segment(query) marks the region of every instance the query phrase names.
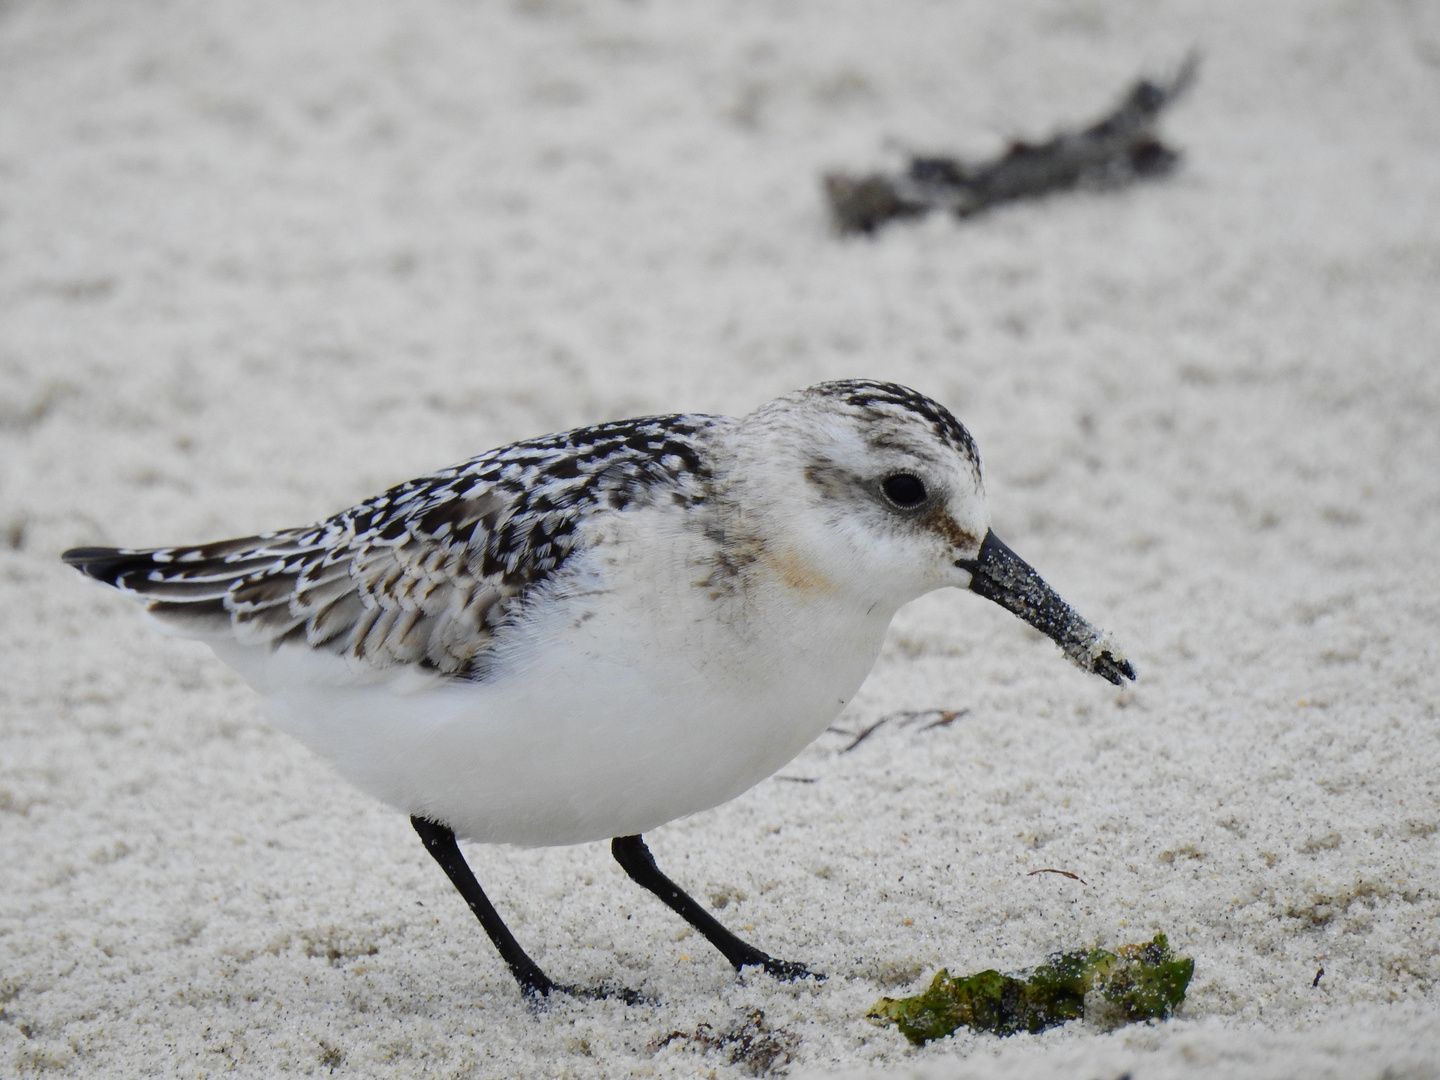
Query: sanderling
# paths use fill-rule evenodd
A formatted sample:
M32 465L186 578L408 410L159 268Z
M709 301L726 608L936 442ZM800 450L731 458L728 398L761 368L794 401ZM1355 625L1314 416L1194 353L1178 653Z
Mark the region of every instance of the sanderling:
M828 727L867 677L892 617L905 602L945 586L966 587L1000 604L1051 637L1072 661L1118 685L1135 672L1110 639L1083 620L990 531L978 454L968 431L940 403L897 384L856 380L824 383L777 399L742 418L685 414L624 420L515 443L397 487L317 524L191 547L71 550L62 557L87 575L145 601L150 616L172 632L205 641L267 699L272 721L329 760L354 784L408 814L423 843L470 905L526 995L541 997L559 988L515 941L468 868L456 839L538 846L608 839L623 870L699 930L738 969L755 964L781 979L812 975L735 937L657 868L641 834L666 822L724 803L773 773Z

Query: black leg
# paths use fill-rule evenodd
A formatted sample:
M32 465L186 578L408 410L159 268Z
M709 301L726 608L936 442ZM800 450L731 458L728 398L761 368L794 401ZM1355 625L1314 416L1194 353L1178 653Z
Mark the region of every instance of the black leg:
M761 966L774 977L787 980L809 977L825 978L796 963L778 960L735 936L691 897L659 870L642 836L637 834L612 839L612 853L623 870L637 883L654 894L702 934L739 970L747 966Z
M460 851L453 832L449 827L412 815L411 822L428 851L446 873L478 919L517 981L523 994L531 998L547 997L553 990L566 988L557 986L525 952L510 932L482 890Z

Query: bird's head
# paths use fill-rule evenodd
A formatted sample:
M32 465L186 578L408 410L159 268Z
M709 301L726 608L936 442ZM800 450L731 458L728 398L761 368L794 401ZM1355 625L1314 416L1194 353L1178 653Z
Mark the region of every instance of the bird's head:
M1052 638L1075 663L1117 684L1135 674L1107 636L1091 627L991 532L979 455L969 433L944 406L917 392L893 383L850 380L819 384L769 403L739 421L733 434L734 460L727 484L744 488L744 513L753 517L745 531L762 540L760 555L787 588L818 594L838 592L887 614L924 593L947 586L967 588L1003 606Z

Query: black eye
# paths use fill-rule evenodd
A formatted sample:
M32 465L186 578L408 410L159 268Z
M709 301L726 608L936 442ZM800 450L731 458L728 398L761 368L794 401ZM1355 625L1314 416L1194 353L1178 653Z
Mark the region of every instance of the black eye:
M925 502L928 496L925 486L918 476L908 473L898 473L885 478L881 483L881 489L887 499L897 507L908 509L916 507Z

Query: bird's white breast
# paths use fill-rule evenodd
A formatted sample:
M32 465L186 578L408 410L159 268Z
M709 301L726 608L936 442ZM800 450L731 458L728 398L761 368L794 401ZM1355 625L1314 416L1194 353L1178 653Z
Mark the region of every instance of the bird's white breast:
M568 844L638 833L728 800L774 772L819 734L853 695L872 665L894 608L876 609L854 599L843 585L815 574L797 552L753 544L744 566L717 573L716 546L680 508L657 507L596 517L582 550L529 600L523 616L502 635L486 679L476 682L441 679L399 669L359 673L340 658L291 646L269 653L221 642L216 650L267 695L275 722L337 765L350 781L405 812L434 817L469 839L530 845Z

